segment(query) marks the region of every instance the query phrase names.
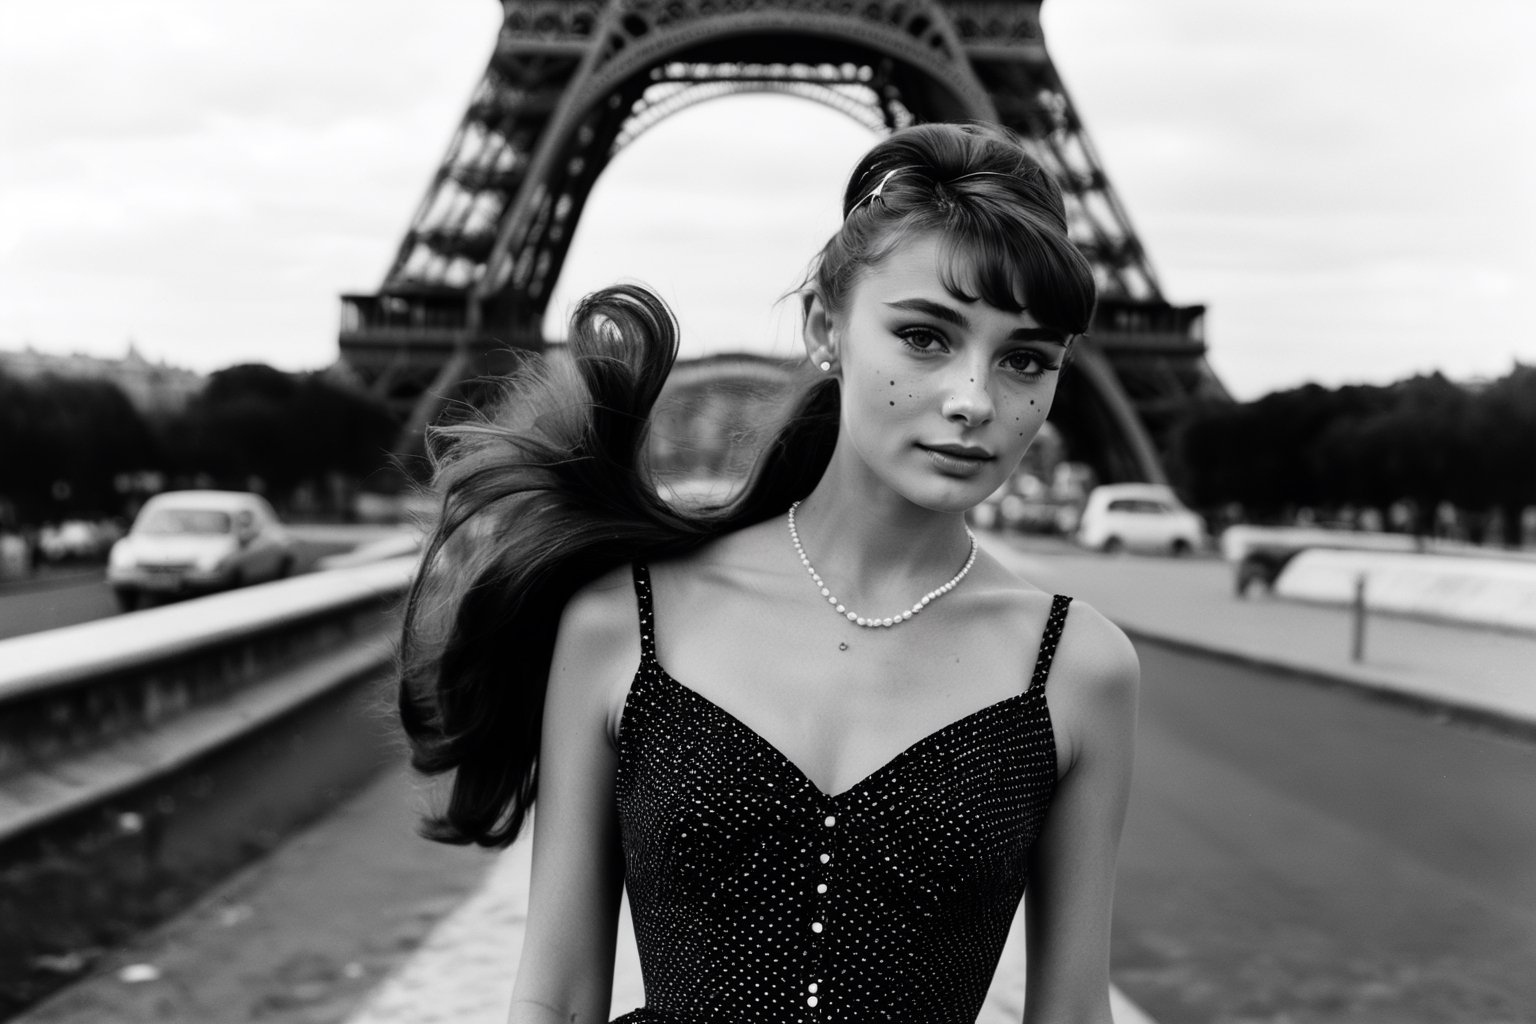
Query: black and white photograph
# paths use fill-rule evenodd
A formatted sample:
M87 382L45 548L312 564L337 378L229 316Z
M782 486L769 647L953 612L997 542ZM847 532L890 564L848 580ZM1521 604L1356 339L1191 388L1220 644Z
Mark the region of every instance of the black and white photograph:
M1524 0L1254 4L1201 0L279 0L263 4L82 0L0 8L0 1023L49 1024L1536 1024L1536 7Z

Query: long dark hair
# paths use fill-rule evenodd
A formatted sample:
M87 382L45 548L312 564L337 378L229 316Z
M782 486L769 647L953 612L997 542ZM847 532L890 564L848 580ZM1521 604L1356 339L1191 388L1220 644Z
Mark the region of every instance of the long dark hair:
M399 710L417 771L454 774L447 805L426 817L422 834L443 842L503 847L516 838L535 800L545 688L560 615L576 590L617 566L680 554L724 534L776 515L812 490L830 461L838 430L839 404L836 378L811 374L756 460L746 487L725 504L681 508L663 499L644 456L650 415L677 355L678 328L666 304L642 287L618 286L589 295L574 312L567 351L532 363L506 382L499 402L476 420L432 431L429 446L441 508L407 599L402 635ZM1074 334L1087 329L1095 292L1089 264L1069 241L1059 188L1006 130L988 125L924 125L898 132L878 144L855 168L845 194L844 223L815 260L806 284L837 314L860 275L915 233L940 232L957 268L945 286L1003 309L1028 309L1038 322Z

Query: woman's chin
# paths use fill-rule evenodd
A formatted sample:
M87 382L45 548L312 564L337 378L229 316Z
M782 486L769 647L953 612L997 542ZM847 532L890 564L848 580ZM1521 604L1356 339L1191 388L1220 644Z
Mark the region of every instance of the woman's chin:
M917 506L935 512L951 514L963 514L978 506L999 487L1001 482L989 478L974 478L966 480L948 479L940 481L926 480L916 485L901 489L904 497Z

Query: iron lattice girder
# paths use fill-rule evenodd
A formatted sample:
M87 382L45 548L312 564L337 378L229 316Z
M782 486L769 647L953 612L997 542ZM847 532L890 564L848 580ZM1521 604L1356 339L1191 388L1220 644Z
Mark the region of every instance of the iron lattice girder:
M919 120L990 118L1012 127L1063 186L1071 233L1093 264L1105 302L1092 332L1096 383L1120 423L1133 403L1151 412L1173 389L1185 394L1223 391L1203 359L1198 306L1181 312L1163 302L1158 280L1043 44L1037 0L502 0L505 16L494 52L377 296L344 298L343 347L372 362L380 345L407 344L416 315L399 314L421 295L433 295L434 348L451 336L455 347L487 350L491 341L540 348L543 313L591 188L615 152L669 115L714 97L740 91L781 92L824 103L878 132ZM1170 373L1137 369L1134 401L1115 379L1112 362L1163 360ZM1164 316L1155 332L1126 326L1133 307ZM449 336L440 325L444 296L460 297ZM1141 450L1133 459L1147 467L1156 460ZM1175 324L1168 312L1192 314Z
M830 105L872 128L901 126L914 116L900 97L914 86L885 77L866 93L788 84L815 81L818 75L734 74L753 55L775 50L754 29L785 29L785 19L831 48L820 56L845 58L835 63L768 64L759 67L856 69L842 79L874 78L873 57L891 64L890 47L940 57L951 97L943 116L992 116L1018 130L1064 186L1075 239L1095 264L1105 294L1157 300L1161 293L1152 270L1043 47L1035 3L892 2L856 4L834 0L612 0L608 3L506 0L504 24L487 72L386 278L385 290L425 286L472 289L482 298L522 289L541 312L571 239L571 225L586 200L580 186L593 182L617 146L627 144L660 119L657 106L681 109L721 91L786 91ZM524 187L536 148L566 135L565 174L555 160L551 180ZM645 69L633 51L675 56L688 48L721 50L732 62L667 61ZM667 103L633 81L639 70L652 85L669 80L713 87ZM606 135L622 102L629 103L609 143L569 136ZM606 86L623 88L594 102L577 102L571 93L599 93ZM697 73L657 73L672 64ZM796 54L807 52L805 39L796 39ZM548 252L525 254L547 243Z
M703 102L740 93L777 93L816 102L847 116L873 132L880 133L911 124L916 120L874 67L856 64L760 63L736 64L673 62L652 69L650 82L611 147L615 153L670 116Z

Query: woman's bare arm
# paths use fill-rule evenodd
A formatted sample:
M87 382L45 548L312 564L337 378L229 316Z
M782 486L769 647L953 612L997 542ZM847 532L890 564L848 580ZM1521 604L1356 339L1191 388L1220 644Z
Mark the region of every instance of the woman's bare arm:
M1112 1024L1108 993L1111 915L1117 852L1130 789L1139 669L1136 654L1122 632L1090 607L1074 602L1055 661L1048 693L1059 756L1065 766L1034 853L1026 906L1028 973L1025 1024Z
M622 888L622 862L613 791L617 760L610 733L611 710L638 663L639 646L635 599L627 567L581 590L563 612L553 656L543 722L528 921L509 1015L509 1024L594 1024L608 1021L619 905Z

